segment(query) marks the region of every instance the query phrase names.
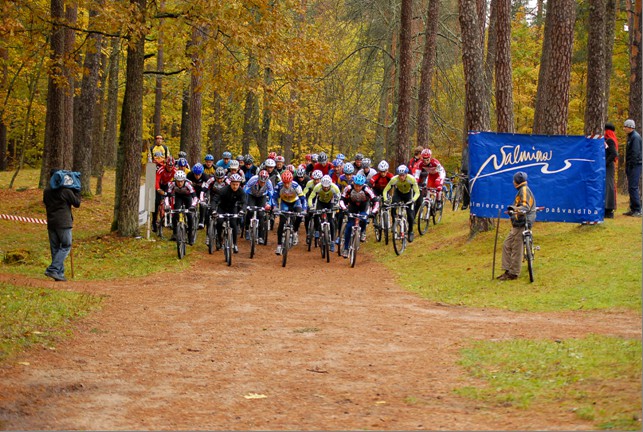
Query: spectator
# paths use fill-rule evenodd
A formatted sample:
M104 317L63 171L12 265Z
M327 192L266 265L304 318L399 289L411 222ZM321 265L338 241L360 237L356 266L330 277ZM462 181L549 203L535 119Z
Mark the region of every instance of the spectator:
M617 138L615 134L615 126L611 123L605 123L605 153L606 165L605 196L605 218L614 218L614 211L616 208L615 171L615 164L618 157L617 148Z
M77 190L62 186L53 189L51 183L49 183L45 189L43 195L43 201L46 207L47 219L47 225L52 261L45 271L45 275L57 281L66 281L64 265L64 261L71 251L72 243L72 235L73 217L71 209L72 206L78 208L81 202L80 189ZM50 172L50 178L54 176L58 169L52 169Z
M625 166L628 183L628 190L630 198L630 207L629 211L624 213L625 216L641 217L641 199L639 187L639 181L641 177L642 165L642 146L641 137L635 129L635 123L633 119L629 119L624 122L624 128L627 134L627 143L625 155Z

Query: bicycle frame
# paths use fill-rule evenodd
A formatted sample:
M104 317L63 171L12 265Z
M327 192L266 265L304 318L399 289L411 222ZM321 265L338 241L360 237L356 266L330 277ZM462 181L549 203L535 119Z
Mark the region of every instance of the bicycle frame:
M357 213L347 213L348 220L353 219L354 224L351 229L351 233L348 246L348 254L350 259L350 263L351 267L355 267L357 252L359 250L361 233L361 221L368 221L368 216ZM345 235L344 233L341 235Z

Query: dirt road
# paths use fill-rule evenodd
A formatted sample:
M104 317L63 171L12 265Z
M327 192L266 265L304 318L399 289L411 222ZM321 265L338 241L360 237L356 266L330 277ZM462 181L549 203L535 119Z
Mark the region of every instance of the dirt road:
M247 246L242 240L232 267L225 267L221 252L212 256L190 249L204 257L189 273L101 283L69 282L65 288L106 295L102 310L81 321L72 337L57 346L56 350L34 349L17 359L30 365L11 364L0 368L0 426L6 429L222 429L227 430L332 429L551 430L592 429L592 424L578 419L573 413L546 412L540 406L529 410L486 405L454 395L453 389L477 383L458 366L459 350L473 339L538 338L570 338L595 333L641 338L641 319L633 313L584 312L564 313L518 313L437 305L399 288L384 268L362 255L355 269L335 254L329 265L299 245L292 251L288 268L282 268L272 246L259 248L258 256L250 261ZM30 280L4 274L0 279L29 285L62 287L40 279Z

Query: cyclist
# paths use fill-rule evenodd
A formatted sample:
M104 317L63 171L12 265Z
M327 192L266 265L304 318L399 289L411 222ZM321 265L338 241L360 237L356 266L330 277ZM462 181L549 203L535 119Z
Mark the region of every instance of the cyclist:
M389 165L384 159L378 165L378 173L373 176L369 182L372 188L376 195L381 196L383 191L393 177L392 173L388 172Z
M422 159L421 157L421 153L424 148L421 146L416 146L414 150L414 154L412 158L409 160L408 167L413 167Z
M240 170L240 165L238 161L236 160L232 160L229 165L227 173L227 178L226 182L230 184L230 177L234 174L239 174L242 178L242 182L244 182L245 178L244 174L242 170Z
M209 178L202 187L200 197L201 205L205 208L214 201L214 197L219 194L222 189L227 185L226 178L225 169L221 167L217 167L214 175ZM204 224L208 226L210 219L210 210L205 214ZM206 246L208 243L210 237L206 236Z
M275 169L280 175L287 170L286 169L285 163L285 159L283 156L279 155L274 158L276 164Z
M357 153L353 162L353 164L356 172L362 169L364 167L362 166L363 158L364 158L362 153Z
M312 161L312 154L306 154L305 159L305 166L306 172L309 176L314 170L314 164Z
M281 211L293 211L301 213L306 210L307 206L305 196L301 188L297 183L293 181L293 174L289 171L285 171L281 177L281 182L278 183L273 194L273 203L278 204ZM277 235L278 243L275 253L280 256L282 252L282 239L283 229L286 217L280 217ZM293 225L294 231L293 245L298 243L298 230L301 223L301 217L297 216Z
M247 206L264 207L265 211L269 212L273 206L272 199L274 189L269 179L269 173L265 170L261 170L258 175L254 176L248 180L244 187L244 191L246 194L246 202ZM258 243L263 245L263 232L264 226L260 223L259 230L259 236ZM249 238L249 233L248 229L250 221L250 217L246 216L245 220L246 236L247 241Z
M315 163L314 168L315 170L319 170L322 171L322 174L325 175L329 174L330 170L334 168L333 164L328 162L328 156L323 152L321 152L318 156L318 162Z
M204 174L204 166L200 163L196 163L192 168L192 170L187 174L187 178L192 184L195 190L197 197L200 197L203 190L203 188L209 177L208 175ZM205 221L206 207L205 205L200 205L199 209L198 228L203 230Z
M329 171L328 175L330 175L332 180L336 184L338 184L340 176L344 173L343 172L344 164L339 160L337 159L333 161L333 166L334 168Z
M236 159L239 163L240 169L244 167L245 163L245 156L240 154L236 156Z
M269 178L274 188L281 180L281 176L280 175L276 170L276 162L272 159L268 158L264 163L264 169L268 172L269 176Z
M432 153L430 149L426 148L421 151L421 158L412 169L412 172L418 183L421 188L428 187L437 189L436 198L436 203L438 210L443 206L442 192L444 181L446 177L446 172L438 160L432 157ZM422 190L424 194L427 190Z
M295 181L301 186L307 186L311 178L308 176L304 167L299 167L295 172Z
M362 161L362 169L357 172L357 174L361 174L364 175L367 181L367 184L370 184L370 181L372 177L376 174L376 170L372 168L371 167L371 160L368 158L364 158Z
M182 158L186 159L186 163L187 161L187 153L184 151L179 151L178 155L177 156L177 162ZM189 168L189 163L188 166Z
M346 158L344 154L340 153L338 153L335 158L335 160L339 160L342 164L344 163Z
M168 190L165 198L165 207L166 211L170 211L171 205L170 198L173 197L174 209L179 209L182 207L191 211L187 214L188 226L188 233L192 233L193 227L195 223L195 217L196 205L198 201L195 190L191 183L187 179L186 173L182 171L177 171L172 182L168 183ZM175 239L178 220L178 214L174 214L172 219L173 227L173 235ZM188 239L188 244L192 245L195 239L190 235Z
M308 198L308 206L316 210L327 209L331 209L335 207L339 201L341 193L337 185L333 184L331 177L327 175L322 177L320 181L313 188ZM334 252L335 248L335 227L333 214L327 216L330 226L331 239L330 250ZM320 233L320 223L319 219L315 219L315 229L316 233Z
M343 190L339 204L340 208L347 213L358 213L364 216L368 216L370 207L372 214L378 213L379 205L376 196L370 187L366 185L366 178L362 175L357 175L352 185L349 185ZM349 218L344 234L344 249L342 252L342 257L347 258L351 232L354 224L354 218ZM366 239L366 228L367 220L360 220L361 231L360 240L363 243Z
M224 151L222 155L222 159L218 160L216 164L217 167L221 167L227 170L230 164L231 158L232 158L232 154L228 151Z
M156 173L155 188L156 192L154 212L152 214L152 228L153 232L157 232L157 218L159 206L163 198L167 195L168 185L173 179L177 171L175 165L175 161L172 156L168 156L165 160L164 165L159 167Z
M412 175L408 175L408 168L404 165L400 165L396 171L397 175L392 178L383 191L383 197L384 201L388 201L388 193L392 187L396 187L392 198L392 203L401 202L405 202L410 205L407 214L407 219L409 226L409 232L408 241L413 242L414 236L413 225L415 213L413 210L413 203L420 197L420 191L416 179Z
M183 157L182 157L177 160L176 166L177 164L177 169L186 173L186 175L190 172L190 168L187 159Z
M527 222L534 223L536 216L536 205L534 196L527 184L527 174L524 172L517 172L513 177L513 186L518 191L511 206L507 206L510 213L512 229L503 243L502 268L505 269L505 273L499 276L497 280L516 280L520 275L523 258L523 244L522 233Z
M320 183L321 179L322 179L323 175L320 170L315 170L312 174L312 178L306 184L303 190L305 196L307 200L315 186ZM306 230L308 230L308 226L310 219L312 216L311 210L311 206L309 204L309 210L306 214L305 219L305 224ZM298 182L300 185L302 184Z
M248 155L245 155L244 162L243 161L244 166L243 170L245 174L245 178L246 182L250 180L253 176L257 175L259 171L257 166L254 165L254 159L250 154L246 154Z
M219 193L214 196L213 205L214 210L218 213L230 213L245 212L246 206L246 195L241 185L243 179L241 175L234 173L229 178L230 183L222 188ZM230 223L233 233L233 252L238 253L237 241L238 231L238 219L233 219ZM217 250L222 242L223 228L222 230L223 220L217 220Z
M343 174L339 176L338 181L337 179L337 184L340 190L343 190L347 186L353 183L353 176L355 172L355 166L349 162L343 165Z
M204 174L208 176L213 176L217 167L214 164L214 156L210 154L207 154L204 159Z

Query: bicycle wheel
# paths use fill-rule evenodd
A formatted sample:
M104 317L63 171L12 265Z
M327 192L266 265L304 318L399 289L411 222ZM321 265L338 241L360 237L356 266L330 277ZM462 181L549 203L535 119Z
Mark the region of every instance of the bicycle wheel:
M444 204L438 210L437 206L437 203L433 205L435 206L433 213L432 211L432 215L433 223L435 225L440 222L441 222L443 211Z
M258 237L258 227L256 226L252 226L249 228L250 230L250 256L251 260L254 257L255 253L255 249ZM252 225L252 221L251 224Z
M208 242L208 253L211 254L213 253L215 247L216 237L216 224L215 220L212 216L209 221L207 230Z
M313 244L315 224L314 223L314 219L315 218L311 217L308 223L307 228L306 242L307 246L307 249L310 253Z
M161 201L161 205L159 205L157 213L158 222L157 223L157 231L159 238L163 239L164 238L163 234L163 230L165 227L165 212L163 203Z
M266 245L268 244L268 234L270 230L270 220L268 216L264 214L263 218L261 223L263 224L262 236L263 240L263 244Z
M291 237L291 235L290 228L285 228L283 233L282 254L282 267L285 267L287 262L287 257L290 245Z
M382 229L380 223L381 225L381 215L377 215L373 225L374 234L375 236L376 242L381 242L382 238Z
M382 231L385 243L385 245L389 245L389 233L391 224L390 219L390 213L387 211L382 214Z
M405 219L400 218L396 218L393 225L392 239L395 252L397 255L401 255L404 251L406 247L407 237L407 230L406 226L407 222Z
M187 231L186 227L184 223L179 223L177 227L176 237L177 249L178 258L181 259L185 256L186 250L186 243Z
M231 265L232 251L232 245L229 239L228 232L231 229L228 227L224 227L223 230L223 244L224 258L227 265L229 266Z
M534 257L533 252L534 254L533 247L533 240L531 236L525 236L524 238L525 258L527 262L530 282L534 282L534 274L533 263Z
M349 257L351 269L355 266L356 261L357 251L359 247L360 239L360 234L361 230L357 224L357 229L354 228L351 236L349 250Z
M340 230L338 236L339 242L338 247L339 245L337 252L338 256L341 256L343 250L345 245L345 232L347 223L347 219L345 217L342 222Z
M462 202L463 196L463 187L461 183L458 183L455 187L455 189L453 195L452 210L456 212L459 208Z
M322 251L322 258L325 258L327 263L330 261L330 245L332 241L330 230L330 226L327 224L323 226L322 234L323 238Z
M428 230L430 219L430 209L428 201L423 201L418 211L417 217L417 221L418 233L423 236Z

